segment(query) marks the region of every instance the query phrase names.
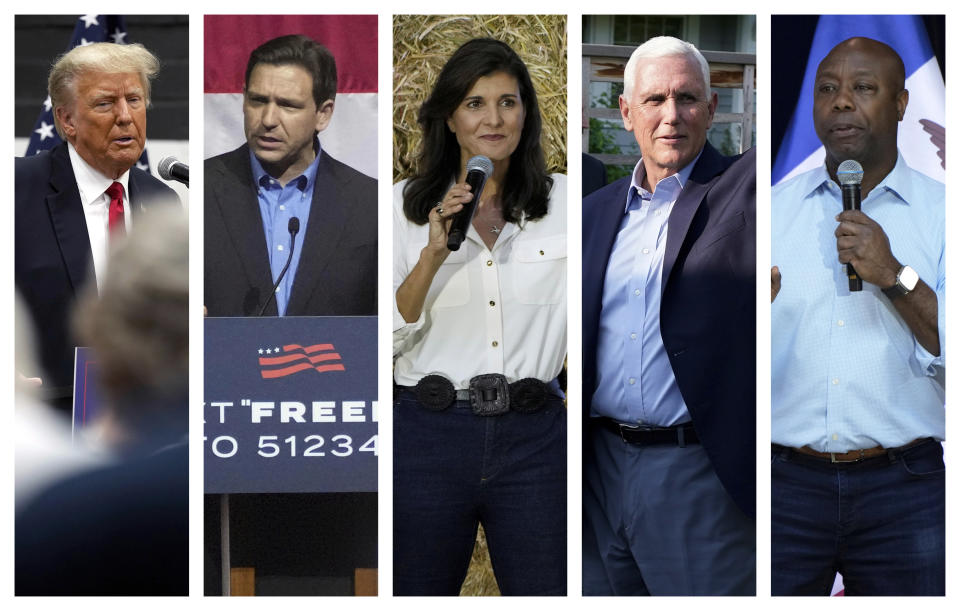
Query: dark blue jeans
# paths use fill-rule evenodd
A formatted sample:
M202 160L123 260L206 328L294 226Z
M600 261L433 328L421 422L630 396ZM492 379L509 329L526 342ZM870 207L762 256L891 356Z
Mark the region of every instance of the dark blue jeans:
M843 575L845 595L944 595L945 586L944 467L941 444L930 440L906 450L899 456L874 458L859 464L836 465L784 449L774 451L772 458L772 518L771 523L772 595L829 595L836 573Z
M544 408L533 414L509 412L500 416L484 417L474 415L468 403L458 401L445 411L435 412L423 408L409 391L402 391L394 403L394 595L457 595L467 572L479 523L484 526L493 569L502 595L564 595L566 591L566 411L560 398L552 397Z

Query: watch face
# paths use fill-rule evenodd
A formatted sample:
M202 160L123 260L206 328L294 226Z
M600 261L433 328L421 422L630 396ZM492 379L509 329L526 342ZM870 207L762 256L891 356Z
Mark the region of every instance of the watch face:
M909 266L904 266L898 276L898 283L909 292L914 290L919 280L918 274Z

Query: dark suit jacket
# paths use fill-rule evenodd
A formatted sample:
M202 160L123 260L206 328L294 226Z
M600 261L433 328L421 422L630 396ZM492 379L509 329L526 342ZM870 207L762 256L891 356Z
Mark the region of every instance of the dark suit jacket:
M377 184L374 180L321 152L306 235L296 238L305 240L286 314L300 316L375 315L377 307ZM271 292L273 281L269 265L268 252L247 145L205 161L204 241L204 303L210 316L255 316ZM264 314L277 316L276 301L272 300Z
M186 596L189 592L188 534L189 530L188 477L189 473L188 444L183 442L156 453L130 457L117 464L72 476L52 486L23 508L15 519L15 591L17 595L167 595Z
M606 185L607 181L606 169L604 165L600 160L585 153L582 153L582 197L585 197L595 191Z
M755 352L755 202L756 182L755 153L753 149L739 157L723 157L708 142L670 215L662 274L661 335L679 387L701 441L723 485L740 508L749 515L755 515L755 445L756 441ZM584 412L588 416L597 377L597 345L604 277L608 260L623 214L630 177L625 177L592 194L583 201L583 288Z
M70 329L70 319L77 296L93 272L93 262L89 238L78 188L65 142L46 152L15 160L15 284L35 322L39 356L43 369L45 394L56 397L69 396L72 390L75 341ZM133 218L137 218L147 206L179 201L175 192L156 178L134 167L130 171L128 186Z

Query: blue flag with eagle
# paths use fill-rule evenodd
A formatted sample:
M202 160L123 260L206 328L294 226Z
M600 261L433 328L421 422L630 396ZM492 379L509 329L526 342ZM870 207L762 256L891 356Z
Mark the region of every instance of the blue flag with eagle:
M126 43L127 33L123 16L119 15L82 15L77 21L67 51L76 47L98 42ZM40 114L34 126L25 155L31 156L54 147L62 141L55 128L51 99L48 94L43 102ZM137 164L138 169L149 172L147 152L145 148Z

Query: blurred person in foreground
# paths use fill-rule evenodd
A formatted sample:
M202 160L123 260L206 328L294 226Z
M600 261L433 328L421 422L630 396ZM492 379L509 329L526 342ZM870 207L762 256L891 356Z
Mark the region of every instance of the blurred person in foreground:
M49 488L18 512L16 523L16 594L21 595L186 595L188 591L188 467L187 444L188 418L188 238L186 214L174 207L148 214L110 256L110 275L101 288L99 299L90 287L79 306L76 317L77 336L94 350L106 403L98 429L99 442L113 453L114 461L107 466L76 475Z
M140 44L95 43L74 48L55 61L48 78L48 90L57 132L65 141L48 151L15 160L15 283L35 326L41 370L19 373L42 379L42 394L63 410L71 407L75 338L69 322L78 295L92 278L96 287L102 287L108 277L107 258L111 242L122 237L138 224L141 213L155 203L179 202L174 190L135 166L145 146L147 109L151 98L151 81L159 71L159 60Z
M557 379L566 353L566 176L548 175L540 142L541 120L536 94L526 65L506 43L491 39L474 39L463 44L446 63L418 116L424 135L418 175L394 185L394 487L394 595L457 595L466 575L479 524L483 525L498 585L503 595L562 595L566 593L566 411ZM477 195L477 211L460 249L453 253L447 247L451 218ZM465 180L468 160L482 154L493 166L482 193L474 194Z

